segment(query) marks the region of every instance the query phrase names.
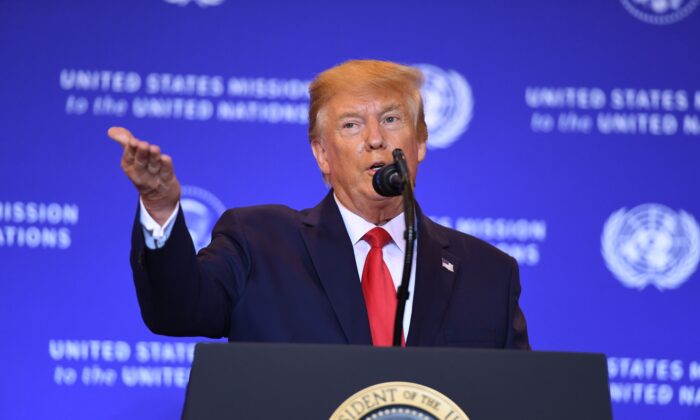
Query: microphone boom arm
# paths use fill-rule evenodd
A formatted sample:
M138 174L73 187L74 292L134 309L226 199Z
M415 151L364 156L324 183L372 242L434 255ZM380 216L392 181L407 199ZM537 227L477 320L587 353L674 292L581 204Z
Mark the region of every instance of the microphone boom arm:
M403 331L403 321L406 302L409 297L408 285L409 285L413 262L413 256L416 237L415 220L415 202L414 191L409 169L405 160L405 157L401 149L394 149L393 155L403 186L402 191L404 211L405 226L404 237L406 241L405 253L403 271L401 283L397 291L397 304L394 327L393 342L393 346L398 347L402 346Z

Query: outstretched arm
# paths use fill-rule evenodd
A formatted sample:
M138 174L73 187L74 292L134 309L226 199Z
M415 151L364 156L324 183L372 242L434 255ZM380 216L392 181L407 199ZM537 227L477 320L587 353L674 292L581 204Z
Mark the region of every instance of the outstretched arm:
M135 222L132 238L131 263L142 316L146 324L153 333L178 336L198 336L220 337L227 335L232 296L236 296L234 280L236 276L229 267L243 265L230 262L237 256L235 244L224 243L233 250L212 251L202 261L198 261L182 212L175 212L180 198L181 187L174 173L172 159L161 152L159 147L138 139L123 127L111 127L108 132L109 136L124 147L120 166L139 192L143 206L138 213L145 211L161 228L173 216L169 225L173 236L160 246L147 246L146 234L149 227L143 224L144 218L139 215Z

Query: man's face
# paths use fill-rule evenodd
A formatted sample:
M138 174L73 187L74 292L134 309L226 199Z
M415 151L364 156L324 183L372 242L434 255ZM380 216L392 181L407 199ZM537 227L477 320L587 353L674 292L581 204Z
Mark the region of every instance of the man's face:
M418 141L414 118L408 105L405 95L391 92L369 93L360 95L341 92L335 95L321 111L321 136L311 142L319 167L334 189L340 201L346 206L352 209L359 209L388 200L375 192L372 186L372 177L381 166L393 163L392 151L396 148L401 148L404 152L411 174L415 180L418 163L424 159L426 148L425 141Z

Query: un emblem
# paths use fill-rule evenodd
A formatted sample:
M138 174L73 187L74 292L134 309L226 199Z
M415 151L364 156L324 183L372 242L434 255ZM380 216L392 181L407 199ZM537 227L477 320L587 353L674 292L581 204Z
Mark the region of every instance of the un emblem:
M419 64L414 67L421 70L425 77L425 81L421 91L424 104L425 116L429 133L427 145L431 148L446 148L458 139L466 130L472 118L474 101L471 88L465 78L454 70L445 71L435 66L427 64Z
M641 21L652 24L661 25L671 24L679 21L683 19L693 12L700 2L700 0L621 0L622 4L628 12Z
M209 244L211 236L211 231L216 221L226 209L222 202L210 192L201 188L193 186L183 186L182 188L180 204L187 222L188 229L196 249L198 251Z
M641 290L651 283L659 290L679 288L696 270L700 259L700 228L693 216L682 210L675 212L667 207L659 204L644 204L627 211L624 207L610 216L605 224L601 238L602 246L601 251L608 267L612 272L625 286Z

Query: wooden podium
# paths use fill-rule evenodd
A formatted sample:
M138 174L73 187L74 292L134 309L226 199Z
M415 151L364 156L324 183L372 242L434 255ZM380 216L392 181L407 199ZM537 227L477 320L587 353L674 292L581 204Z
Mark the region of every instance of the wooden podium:
M462 420L553 419L588 420L612 419L606 360L602 354L432 348L376 348L365 346L230 343L230 344L197 344L183 415L185 419L364 419L434 419Z

